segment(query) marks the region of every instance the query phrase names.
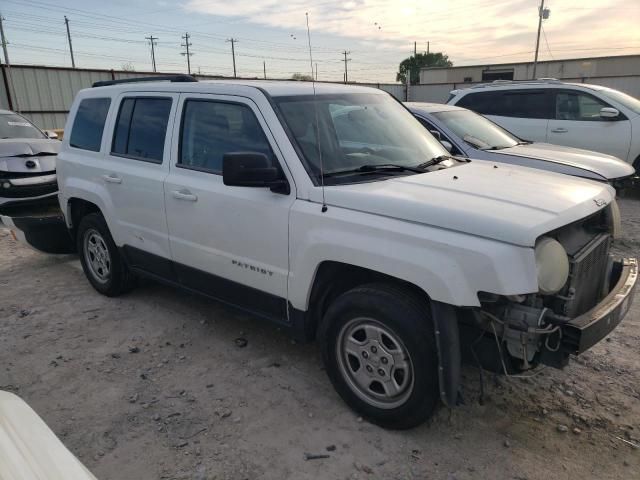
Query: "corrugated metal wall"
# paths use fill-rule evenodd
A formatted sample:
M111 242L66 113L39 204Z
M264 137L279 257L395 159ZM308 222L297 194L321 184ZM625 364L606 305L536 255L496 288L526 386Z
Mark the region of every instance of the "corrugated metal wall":
M3 80L0 84L0 108L17 110L16 105L16 99L20 111L42 129L64 128L68 111L77 92L82 89L90 87L95 81L128 78L153 75L164 75L160 73L111 71L107 70L76 69L56 67L13 65L10 70L15 88L15 95L11 95L11 102L7 91L9 84L7 67L2 65ZM404 85L388 84L366 84L366 85L387 91L401 100L405 100L405 89ZM217 77L202 76L194 75L201 79L212 79Z

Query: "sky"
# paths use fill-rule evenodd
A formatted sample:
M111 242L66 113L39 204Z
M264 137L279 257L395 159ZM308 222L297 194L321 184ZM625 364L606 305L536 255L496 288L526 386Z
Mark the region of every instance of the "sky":
M8 42L10 63L72 66L63 16L68 18L77 67L151 71L150 42L144 38L152 35L158 38L155 50L158 72L187 72L183 35L189 34L192 73L233 76L233 66L230 39L234 39L237 75L244 77L263 77L265 66L267 78L288 78L295 73L309 75L311 71L306 24L309 20L313 62L317 66L318 80L343 81L346 52L349 81L384 83L394 83L399 62L412 54L416 41L418 51L444 52L455 65L491 64L533 60L539 0L448 0L438 2L405 0L318 0L314 2L299 0L101 0L2 0L0 7ZM550 9L550 17L544 21L539 54L540 60L617 55L640 54L640 0L545 0L545 7Z

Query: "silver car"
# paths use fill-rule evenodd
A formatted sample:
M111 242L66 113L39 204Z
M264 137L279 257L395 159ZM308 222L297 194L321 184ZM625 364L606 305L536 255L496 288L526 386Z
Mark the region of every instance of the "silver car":
M470 110L464 108L442 104L409 102L405 104L418 120L453 154L475 159L514 164L607 182L618 188L630 185L635 175L635 170L631 165L613 156L591 151L543 143L526 141L517 137L488 119Z
M0 207L4 208L15 205L56 196L57 192L56 171L56 158L61 146L61 142L52 138L54 133L45 133L20 114L6 110L0 110Z

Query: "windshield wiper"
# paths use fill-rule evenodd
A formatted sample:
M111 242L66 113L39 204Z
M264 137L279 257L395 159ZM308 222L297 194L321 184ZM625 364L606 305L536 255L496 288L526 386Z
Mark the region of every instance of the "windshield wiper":
M342 170L324 173L324 178L341 175L353 174L384 173L391 173L407 171L418 173L425 173L423 168L419 166L415 167L408 166L397 164L366 164L353 169Z
M435 157L430 160L420 164L415 167L423 170L438 164L446 160L454 158L446 155L440 155L442 156Z

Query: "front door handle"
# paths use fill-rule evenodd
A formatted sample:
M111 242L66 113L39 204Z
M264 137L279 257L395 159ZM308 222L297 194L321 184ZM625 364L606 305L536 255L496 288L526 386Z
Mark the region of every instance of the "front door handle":
M177 199L182 200L196 202L198 197L189 191L185 189L181 189L183 190L176 190L172 191L172 196Z
M114 174L110 174L106 175L102 175L103 180L109 183L121 184L122 182L122 178Z
M556 129L552 129L551 132L556 133L566 133L569 131L565 128L554 128Z

